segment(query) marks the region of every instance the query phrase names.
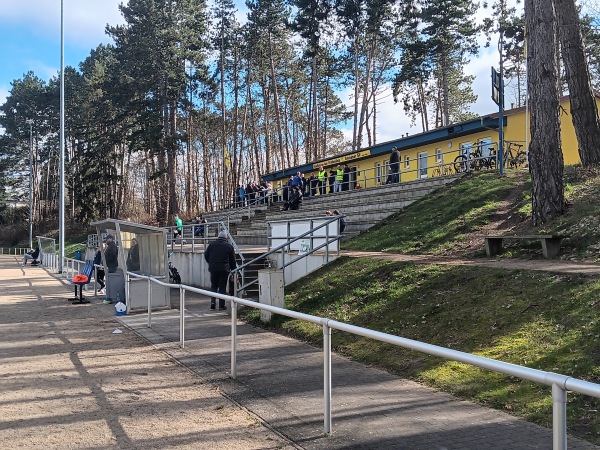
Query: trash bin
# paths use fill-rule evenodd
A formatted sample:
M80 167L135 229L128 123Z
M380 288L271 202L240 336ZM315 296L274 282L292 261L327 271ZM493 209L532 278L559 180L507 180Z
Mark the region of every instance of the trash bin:
M110 298L113 302L113 303L117 303L117 297L121 302L126 303L125 286L124 272L120 269L117 269L117 272L111 273L106 273L106 298Z
M75 259L80 261L84 260L82 258L82 254L81 250L77 250L76 252L75 250Z

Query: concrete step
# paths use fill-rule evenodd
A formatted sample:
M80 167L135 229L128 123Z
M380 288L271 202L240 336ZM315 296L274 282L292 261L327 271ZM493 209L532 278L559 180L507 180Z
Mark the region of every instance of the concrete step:
M242 210L237 216L230 216L229 223L236 223L231 233L240 245L267 245L268 222L274 221L324 216L325 211L337 209L346 216L347 227L344 233L344 239L369 229L379 221L384 219L430 193L439 187L457 180L462 175L452 175L430 179L417 180L405 183L393 184L357 190L347 191L306 198L298 210L292 211L280 211L282 203L276 203L272 205L260 205Z

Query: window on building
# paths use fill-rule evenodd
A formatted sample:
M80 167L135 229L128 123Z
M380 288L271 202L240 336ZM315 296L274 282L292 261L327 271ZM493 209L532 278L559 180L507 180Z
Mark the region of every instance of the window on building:
M410 166L410 159L409 155L406 155L405 158L405 168L409 168Z
M472 142L465 142L460 144L460 153L466 156L470 155L473 146Z
M376 162L375 167L376 177L376 181L377 183L381 183L382 181L382 177L381 164L380 162Z
M492 147L492 139L490 138L484 138L479 141L479 143L482 157L489 157L491 153Z
M436 161L437 163L441 163L443 161L443 157L441 148L437 148L436 151Z

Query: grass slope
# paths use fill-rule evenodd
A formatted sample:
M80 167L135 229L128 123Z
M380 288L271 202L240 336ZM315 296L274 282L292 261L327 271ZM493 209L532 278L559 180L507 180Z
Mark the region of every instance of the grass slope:
M426 253L437 254L451 251L457 241L463 240L491 221L495 215L499 204L514 189L520 190L522 199L529 188L524 181L526 177L521 173L513 173L501 178L495 173L483 173L470 176L442 188L386 219L362 234L344 244L345 249L384 251L402 253Z
M286 288L286 307L388 333L504 361L600 383L600 281L582 276L564 276L531 271L403 263L371 258L354 259L344 257ZM530 188L526 174L512 174L502 179L492 174L480 174L462 180L414 204L346 244L345 248L413 253L449 254L471 236L491 226L522 232L559 232L570 235L566 250L570 258L598 259L594 246L600 244L600 208L596 199L600 193L600 177L593 173L580 173L569 167L566 174L567 213L541 230L532 230L528 218ZM332 338L334 349L355 359L450 392L458 396L506 411L545 426L551 426L552 414L551 390L546 387L335 331ZM568 421L569 433L600 445L600 401L569 392ZM270 326L319 345L322 341L322 329L313 325L276 316ZM530 249L509 248L504 257L541 254L538 243ZM466 249L474 254L481 254L481 243ZM257 322L258 313L251 311L246 313L249 320ZM496 210L504 202L503 212L500 216Z

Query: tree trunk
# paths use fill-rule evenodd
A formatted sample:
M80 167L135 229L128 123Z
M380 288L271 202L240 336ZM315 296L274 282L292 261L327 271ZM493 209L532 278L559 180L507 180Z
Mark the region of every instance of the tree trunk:
M450 69L448 62L448 57L447 53L443 50L444 52L442 56L442 107L442 126L449 126L449 90L448 72Z
M580 159L583 166L599 165L600 161L600 125L596 103L591 85L588 66L585 56L582 40L579 17L574 0L554 0L558 22L559 38L562 51L562 58L569 90L572 119L578 143Z
M178 192L177 185L178 180L177 173L177 169L176 134L176 101L172 100L168 107L169 117L168 115L169 124L167 142L167 175L165 178L165 182L168 186L168 214L171 215L179 212Z
M353 134L352 150L355 151L357 150L359 143L359 139L357 134L358 128L358 101L359 91L359 67L358 44L358 37L356 37L354 45L354 113L353 117L354 121Z
M559 107L559 81L555 45L557 36L556 21L553 3L546 0L526 0L525 6L526 14L528 61L528 86L531 108L531 141L529 147L529 159L532 182L532 217L534 226L539 226L562 214L564 210L563 170L564 166L561 145Z
M273 56L271 33L270 32L268 36L269 40L269 57L270 63L271 81L271 85L273 93L273 103L275 112L276 126L279 144L279 152L283 160L284 157L284 141L283 137L281 115L278 92L277 81ZM298 162L295 159L294 163L297 165ZM298 155L295 151L293 155Z

